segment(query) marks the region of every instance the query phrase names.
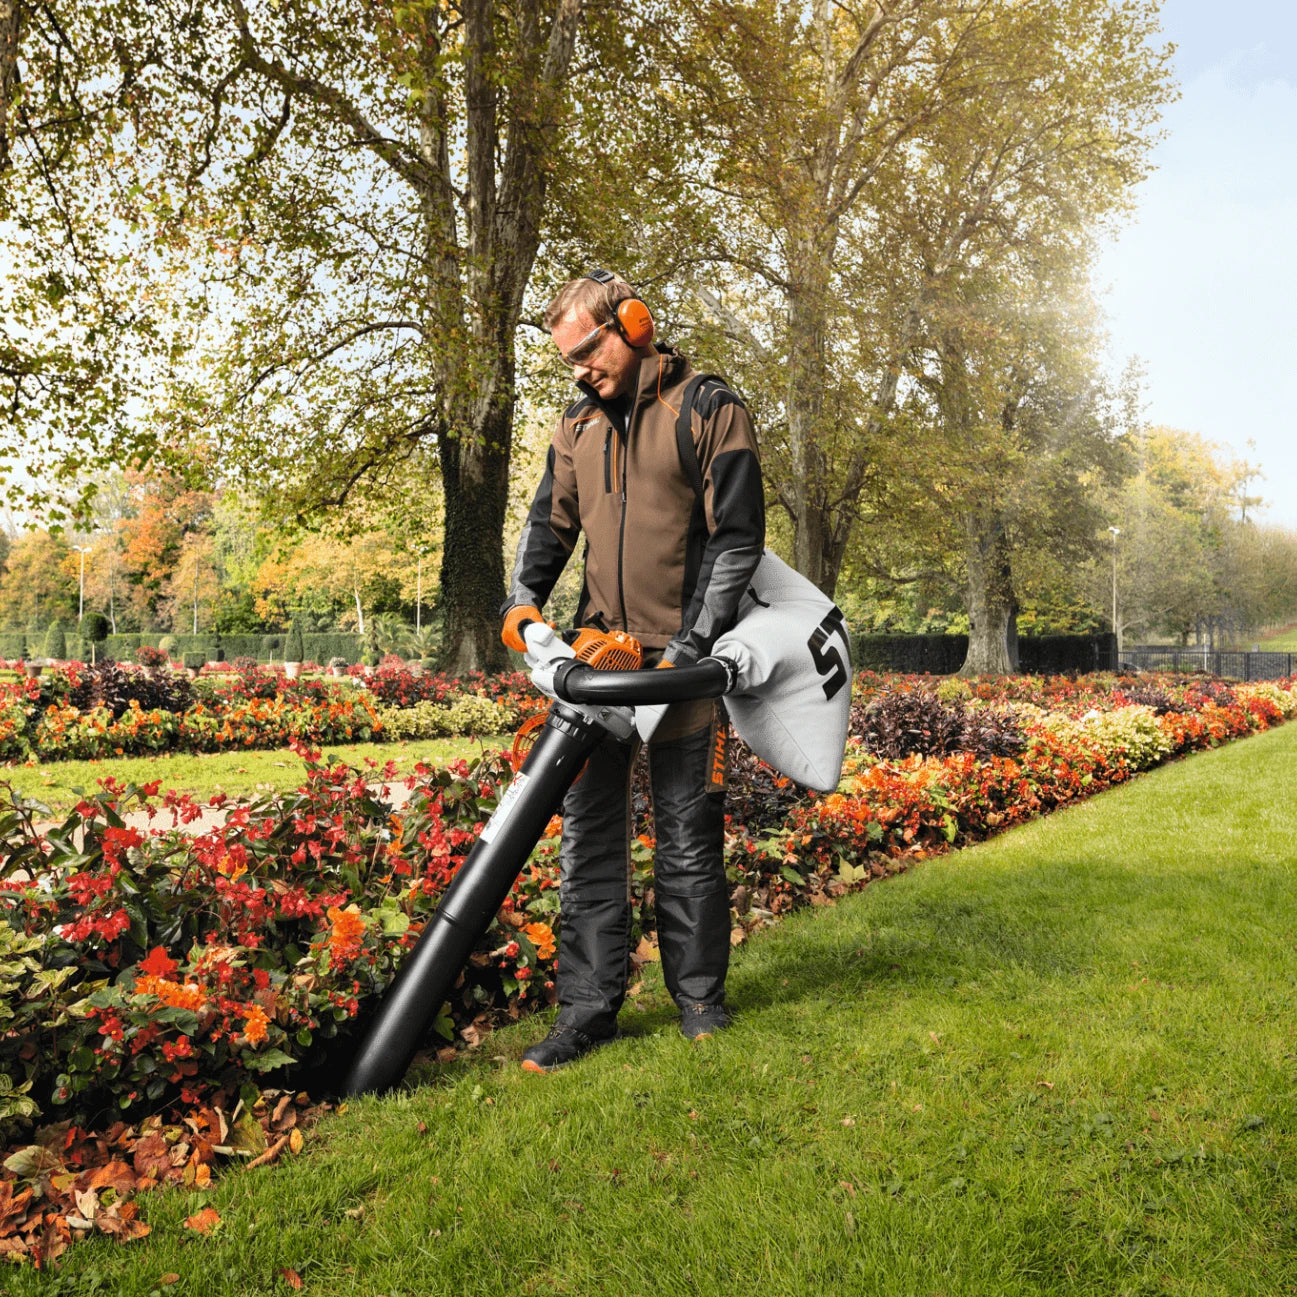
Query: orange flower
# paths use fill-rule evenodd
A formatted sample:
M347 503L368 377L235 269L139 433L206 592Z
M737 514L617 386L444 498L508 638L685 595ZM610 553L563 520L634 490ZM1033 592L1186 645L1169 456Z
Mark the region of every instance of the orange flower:
M538 958L547 959L554 955L555 945L553 932L548 925L542 922L534 922L524 927L523 931L530 941L536 946Z
M244 1007L242 1011L244 1019L244 1034L249 1043L258 1044L266 1040L269 1019L263 1008L255 1003Z
M147 974L136 979L134 990L136 994L153 995L168 1006L196 1010L204 1004L207 995L197 983L191 982L183 985L152 974Z
M357 905L353 905L342 911L336 907L329 907L326 913L331 925L328 943L333 957L340 960L350 958L359 952L365 929L365 923Z

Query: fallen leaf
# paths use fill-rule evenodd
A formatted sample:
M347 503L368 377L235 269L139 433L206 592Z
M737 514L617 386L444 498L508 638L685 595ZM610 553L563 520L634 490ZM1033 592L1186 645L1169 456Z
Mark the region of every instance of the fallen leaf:
M111 1187L121 1196L126 1196L135 1191L139 1179L127 1163L120 1161L112 1161L91 1171L85 1181L87 1188L96 1188Z
M136 1173L141 1176L152 1175L164 1176L171 1167L170 1151L163 1137L159 1134L152 1134L143 1139L135 1146L133 1163Z
M170 1272L161 1276L157 1281L160 1286L170 1286L180 1281L180 1274L174 1272Z
M289 1136L285 1135L280 1137L273 1145L260 1155L247 1163L249 1169L265 1165L273 1164L279 1157L282 1152L289 1144Z
M207 1207L187 1218L185 1222L186 1227L204 1235L208 1234L221 1224L221 1216L213 1207Z
M277 1102L271 1118L271 1126L277 1128L293 1100L293 1096L285 1093ZM295 1123L296 1114L290 1114ZM283 1133L283 1129L279 1129L277 1133Z
M294 1128L289 1135L289 1147L291 1152L296 1155L300 1153L304 1145L304 1138L300 1129Z
M301 1290L303 1286L303 1281L298 1273L294 1269L283 1268L280 1272L289 1287L295 1290Z

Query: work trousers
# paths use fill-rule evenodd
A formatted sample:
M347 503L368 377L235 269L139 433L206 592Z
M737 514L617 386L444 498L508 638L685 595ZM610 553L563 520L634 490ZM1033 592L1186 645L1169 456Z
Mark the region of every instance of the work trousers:
M667 990L679 1006L722 1003L730 949L729 897L723 862L724 794L708 785L712 759L710 708L691 704L669 710L648 749L656 839L654 882L660 956ZM586 769L564 801L561 852L561 927L556 984L561 1023L576 1026L596 1038L612 1034L626 992L631 924L631 776L640 741L620 743L609 737L593 752ZM701 712L702 726L680 735L677 731L696 722Z

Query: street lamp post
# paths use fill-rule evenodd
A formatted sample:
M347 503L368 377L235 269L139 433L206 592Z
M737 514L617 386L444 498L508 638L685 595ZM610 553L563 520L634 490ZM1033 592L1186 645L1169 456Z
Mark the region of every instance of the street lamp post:
M1117 555L1117 539L1120 534L1120 528L1111 525L1108 529L1112 535L1112 622L1116 638L1117 652L1119 659L1122 651L1122 633L1118 615Z
M85 554L90 551L92 547L75 545L71 548L80 552L79 591L79 603L78 626L80 626L84 613L84 574Z

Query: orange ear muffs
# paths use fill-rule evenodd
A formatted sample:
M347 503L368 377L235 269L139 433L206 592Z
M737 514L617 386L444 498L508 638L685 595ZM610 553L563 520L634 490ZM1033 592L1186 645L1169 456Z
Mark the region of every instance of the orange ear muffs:
M645 303L635 297L620 303L617 310L617 323L620 332L629 346L636 349L650 345L654 335L654 320Z
M652 315L645 303L637 298L629 298L618 304L613 322L619 333L629 346L637 349L649 345L653 339L655 327ZM605 285L617 278L609 270L597 269L587 273L584 277Z

